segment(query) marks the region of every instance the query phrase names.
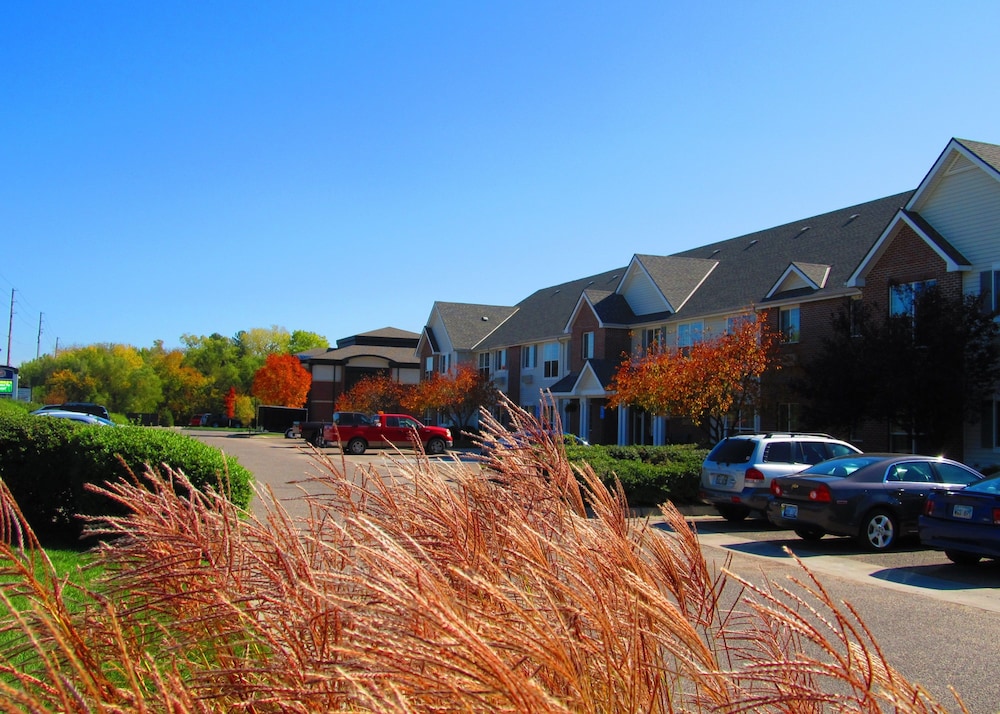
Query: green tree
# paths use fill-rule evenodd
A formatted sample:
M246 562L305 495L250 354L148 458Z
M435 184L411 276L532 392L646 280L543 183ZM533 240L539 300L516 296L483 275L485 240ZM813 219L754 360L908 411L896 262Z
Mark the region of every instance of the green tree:
M248 393L252 384L253 374L260 365L255 366L256 360L233 339L225 337L217 333L207 336L197 336L186 334L181 338L186 347L183 365L196 370L205 376L207 382L206 403L199 406L204 409L221 412L224 396L233 385L241 393Z
M302 330L296 330L292 332L287 351L291 354L296 355L311 349L324 348L329 348L329 341L324 337L316 333Z

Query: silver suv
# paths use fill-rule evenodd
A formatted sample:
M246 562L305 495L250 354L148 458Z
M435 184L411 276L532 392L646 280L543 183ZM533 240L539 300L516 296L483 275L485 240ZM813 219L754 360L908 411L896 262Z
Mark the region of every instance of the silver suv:
M770 484L774 477L794 474L831 457L862 452L851 444L823 434L787 433L737 435L725 438L712 449L702 464L700 498L714 506L723 517L730 521L741 521L753 512L765 514L770 493Z

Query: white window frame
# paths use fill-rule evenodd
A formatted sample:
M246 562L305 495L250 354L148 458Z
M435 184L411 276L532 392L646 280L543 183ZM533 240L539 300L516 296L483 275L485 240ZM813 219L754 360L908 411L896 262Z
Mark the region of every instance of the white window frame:
M583 333L582 338L581 355L583 360L595 359L595 331L588 331Z
M483 352L478 354L478 370L481 376L486 379L489 379L491 374L490 362L491 356L489 352Z
M704 338L704 324L701 320L677 324L677 348L682 349L689 348L702 342Z
M521 365L523 369L535 369L537 366L537 345L533 344L522 346Z
M559 343L553 342L543 344L543 376L546 378L558 378L560 371L560 347Z
M507 371L507 349L498 349L493 354L493 367L496 372Z
M937 285L937 279L927 279L929 280L915 281L889 286L889 313L891 317L902 316L908 316L914 321L916 317L915 311L917 298L921 292Z
M781 307L779 311L779 329L784 343L799 343L801 335L801 313L799 305ZM791 316L794 316L794 325L792 325Z

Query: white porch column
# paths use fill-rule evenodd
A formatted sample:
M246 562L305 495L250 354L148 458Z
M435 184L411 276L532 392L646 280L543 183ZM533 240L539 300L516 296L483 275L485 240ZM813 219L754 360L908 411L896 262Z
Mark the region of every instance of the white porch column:
M589 441L590 422L589 399L580 396L579 403L580 416L579 427L580 432L579 436Z
M621 406L618 410L618 445L623 446L628 444L628 430L629 408L625 406Z

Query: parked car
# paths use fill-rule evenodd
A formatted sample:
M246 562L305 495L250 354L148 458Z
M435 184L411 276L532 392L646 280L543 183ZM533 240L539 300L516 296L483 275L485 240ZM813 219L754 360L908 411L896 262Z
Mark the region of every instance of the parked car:
M296 421L285 431L285 438L300 438L301 436L300 422Z
M983 480L982 474L960 463L939 457L892 454L862 454L838 457L821 463L795 475L773 479L771 487L772 497L767 509L768 518L776 525L792 529L804 540L817 540L827 534L856 537L861 545L870 550L881 551L894 547L902 536L917 533L918 520L933 487L945 485L958 489Z
M48 417L65 419L90 425L109 426L114 426L114 422L108 419L87 413L67 410L42 409L32 412L33 415Z
M65 411L89 414L102 418L106 420L110 420L110 416L106 407L95 403L83 402L68 402L61 404L46 405L32 412L36 414L45 411Z
M961 489L933 489L927 498L923 514L918 518L918 530L921 543L935 549L943 550L946 557L954 563L962 565L976 564L983 558L1000 559L1000 473Z
M700 497L729 521L741 521L753 512L764 515L770 495L770 485L773 478L792 474L832 457L861 452L849 443L824 434L786 433L732 435L719 442L708 455L702 464Z

